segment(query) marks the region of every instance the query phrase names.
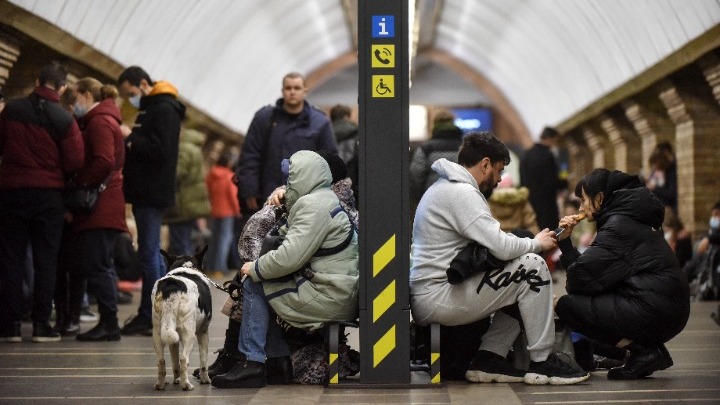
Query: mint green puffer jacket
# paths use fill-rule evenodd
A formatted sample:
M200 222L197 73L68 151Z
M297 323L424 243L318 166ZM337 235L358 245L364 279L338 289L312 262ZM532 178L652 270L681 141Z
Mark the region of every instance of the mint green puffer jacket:
M299 151L291 156L288 186L285 197L288 214L287 224L279 230L285 239L279 248L260 257L253 265L250 275L254 281L260 281L270 304L279 317L296 327L311 330L319 329L328 321L354 321L358 315L358 244L357 235L346 212L341 207L337 197L330 188L332 178L329 166L321 156L312 151ZM338 247L352 233L352 240L348 246L340 252L326 256L314 256L318 249ZM313 275L298 271L307 264L312 270Z

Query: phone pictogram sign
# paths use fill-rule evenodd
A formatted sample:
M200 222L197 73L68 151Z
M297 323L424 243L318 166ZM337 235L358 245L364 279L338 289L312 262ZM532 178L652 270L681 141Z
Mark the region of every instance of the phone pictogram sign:
M371 45L371 68L395 68L395 45L388 44L388 45L378 44Z

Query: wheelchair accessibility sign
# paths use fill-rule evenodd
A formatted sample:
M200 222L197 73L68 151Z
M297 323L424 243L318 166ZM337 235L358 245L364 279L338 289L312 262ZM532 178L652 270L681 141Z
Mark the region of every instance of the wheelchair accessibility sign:
M372 96L374 98L391 98L395 97L394 90L394 75L372 75L372 87L373 85Z

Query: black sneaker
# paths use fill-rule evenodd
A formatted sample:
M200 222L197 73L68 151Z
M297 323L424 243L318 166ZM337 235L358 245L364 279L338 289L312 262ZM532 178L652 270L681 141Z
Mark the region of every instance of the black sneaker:
M514 368L506 359L499 355L490 351L480 350L474 357L465 373L465 377L468 381L482 383L487 383L496 382L501 383L524 382L525 372Z
M14 322L6 327L0 328L0 342L11 343L17 343L22 342L21 327L21 322Z
M127 320L119 333L126 336L133 335L137 335L152 336L152 330L153 328L152 321L140 315L134 317Z
M45 322L33 322L33 328L32 341L39 343L53 342L57 342L61 340L61 335L52 328L49 323Z
M566 385L575 384L587 380L590 374L575 364L571 357L567 353L559 352L550 354L546 360L542 362L530 362L528 371L524 377L524 383L532 385Z
M622 367L626 361L622 360L614 359L607 357L594 355L594 359L596 370L604 369L608 370L617 367Z

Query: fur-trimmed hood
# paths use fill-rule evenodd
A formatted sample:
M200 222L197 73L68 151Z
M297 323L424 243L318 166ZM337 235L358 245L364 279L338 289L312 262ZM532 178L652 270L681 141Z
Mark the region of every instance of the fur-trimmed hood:
M513 205L524 204L528 201L529 195L529 191L526 187L514 188L511 187L507 188L498 188L494 190L490 198L490 202L495 203L501 205Z

